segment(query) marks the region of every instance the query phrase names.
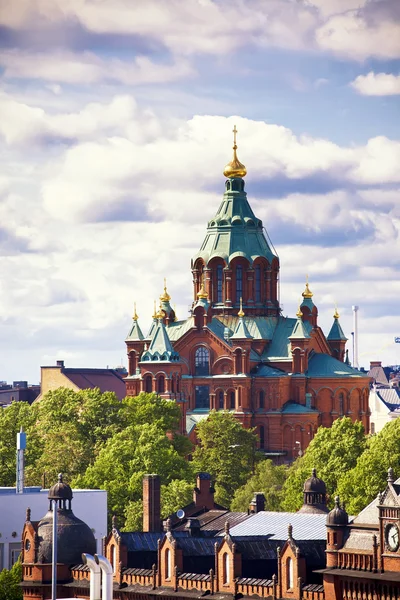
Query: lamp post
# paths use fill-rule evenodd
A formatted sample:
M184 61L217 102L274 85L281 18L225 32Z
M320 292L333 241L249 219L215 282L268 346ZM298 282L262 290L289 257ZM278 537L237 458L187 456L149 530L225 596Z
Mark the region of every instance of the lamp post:
M58 508L58 501L53 499L52 501L53 521L53 525L52 538L53 536L52 545L52 600L56 600L57 594L57 530Z

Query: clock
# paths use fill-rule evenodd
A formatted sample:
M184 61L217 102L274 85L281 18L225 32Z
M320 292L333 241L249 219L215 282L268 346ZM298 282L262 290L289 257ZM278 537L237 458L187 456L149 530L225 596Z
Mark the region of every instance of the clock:
M386 528L386 542L389 550L395 552L398 550L400 541L399 536L399 529L397 525L395 524L389 524Z

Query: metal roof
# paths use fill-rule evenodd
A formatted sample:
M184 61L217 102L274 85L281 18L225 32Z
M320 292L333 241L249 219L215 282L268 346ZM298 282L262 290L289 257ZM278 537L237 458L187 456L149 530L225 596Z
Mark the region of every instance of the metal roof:
M396 388L381 388L375 391L377 395L391 411L398 410L400 407L400 390Z
M270 540L286 540L288 537L288 524L293 525L293 536L296 541L307 540L326 540L326 514L291 513L287 512L262 511L251 516L243 522L231 528L230 533L232 537L245 536L268 536Z
M366 375L342 362L326 354L313 352L310 357L308 364L308 369L305 374L309 377L315 377L320 378L324 377L329 378L339 378L348 377L355 378L366 377Z

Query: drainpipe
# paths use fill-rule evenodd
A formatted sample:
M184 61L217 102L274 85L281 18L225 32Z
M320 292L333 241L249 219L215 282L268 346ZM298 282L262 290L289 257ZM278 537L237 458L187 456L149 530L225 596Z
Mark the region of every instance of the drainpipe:
M113 568L107 558L101 555L95 554L94 558L96 562L99 566L102 572L102 600L112 600L113 592Z
M82 556L83 563L89 567L90 571L90 600L100 600L101 576L100 574L101 570L99 564L95 560L93 556L89 554L83 553Z

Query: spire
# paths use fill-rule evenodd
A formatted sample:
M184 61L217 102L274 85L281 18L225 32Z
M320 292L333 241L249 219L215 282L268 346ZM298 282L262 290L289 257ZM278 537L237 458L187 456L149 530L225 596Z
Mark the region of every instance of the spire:
M166 280L166 278L164 278L164 291L162 295L160 297L161 302L168 302L172 299L171 298L167 291Z
M179 361L179 354L175 352L169 338L167 330L163 321L163 316L158 313L157 317L158 319L156 324L154 324L153 334L149 348L141 355L141 361Z
M233 156L232 161L226 165L223 173L225 177L230 178L242 178L246 175L247 171L245 166L238 160L236 151L237 149L236 138L237 130L235 124L233 131L234 135Z
M202 279L202 284L200 289L198 293L197 292L197 297L200 299L206 299L208 298L208 294L204 286L204 274L203 272Z
M308 276L307 274L306 276L306 280L305 289L302 294L303 298L312 298L313 296L313 294L309 287Z
M154 309L152 317L154 321L155 320L157 319L157 315L156 300L154 300Z
M127 340L140 340L140 341L144 339L144 336L139 325L138 321L138 317L136 309L136 302L134 302L134 313L132 317L133 321L131 328L126 339Z
M289 337L290 340L295 339L306 339L311 338L306 329L306 326L302 319L303 314L300 307L299 308L296 314L297 318L297 320L293 328L292 333Z
M332 326L328 335L327 338L328 341L347 341L347 339L341 327L339 320L339 314L336 305L335 310L333 317L334 319Z
M245 312L244 314L242 303L242 296L240 299L240 309L238 313L239 320L236 326L233 334L230 339L254 339L250 332L244 320Z

